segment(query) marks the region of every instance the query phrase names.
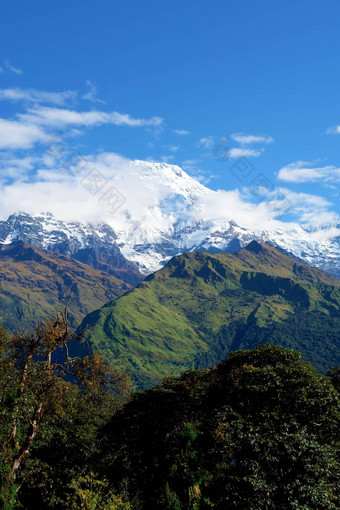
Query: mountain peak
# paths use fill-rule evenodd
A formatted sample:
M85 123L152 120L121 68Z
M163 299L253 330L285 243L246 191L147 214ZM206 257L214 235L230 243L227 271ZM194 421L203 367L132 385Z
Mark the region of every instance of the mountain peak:
M8 219L10 222L10 220L14 220L18 218L21 219L28 218L32 218L32 216L26 212L24 211L17 211L10 215Z
M146 189L149 186L153 187L153 183L156 182L161 189L164 185L169 189L170 193L176 192L185 195L198 193L200 195L205 194L209 195L214 192L207 188L177 165L163 162L153 162L149 161L133 160L129 164L136 176L137 179L141 179Z
M253 240L247 246L246 245L244 249L253 253L257 254L262 251L266 249L266 245L255 240Z
M42 212L38 215L37 216L41 218L45 218L50 219L54 218L54 215L49 211L44 211Z
M274 276L279 276L292 279L298 281L308 282L314 284L318 284L322 283L327 285L340 286L340 280L321 270L307 264L300 259L291 254L288 254L277 248L266 243L262 243L255 240L235 253L235 256L245 264L259 272L265 272Z
M173 174L179 177L184 177L188 176L179 166L163 162L155 162L138 160L130 161L130 165L139 167L144 170L144 175L156 175L161 176L165 174Z

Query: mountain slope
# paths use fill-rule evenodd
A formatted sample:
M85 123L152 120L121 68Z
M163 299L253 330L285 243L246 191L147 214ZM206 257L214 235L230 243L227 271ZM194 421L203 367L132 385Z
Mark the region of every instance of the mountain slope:
M32 329L39 321L44 320L49 316L55 316L56 311L61 310L67 305L71 323L76 326L86 314L102 305L109 300L120 296L128 290L131 286L109 274L72 259L63 255L54 254L27 244L21 241L17 241L10 244L0 246L0 322L7 328L13 331L22 328Z
M244 348L260 339L284 344L301 349L305 356L321 370L334 365L338 355L336 346L340 339L340 281L318 270L289 257L268 245L258 243L254 241L234 255L220 253L213 255L201 252L188 253L174 258L162 269L149 276L134 290L88 315L82 323L82 328L92 327L86 336L92 349L100 351L112 365L130 371L138 386L145 387L169 375L176 375L189 368L200 368L221 360L231 348ZM311 339L307 329L297 334L297 327L314 327ZM328 337L322 339L321 324Z

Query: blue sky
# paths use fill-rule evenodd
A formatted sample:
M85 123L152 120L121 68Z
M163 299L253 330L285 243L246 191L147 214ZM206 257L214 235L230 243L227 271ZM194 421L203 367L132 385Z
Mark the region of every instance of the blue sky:
M128 158L146 159L177 164L212 189L239 190L246 201L260 201L277 195L291 205L278 217L303 223L340 223L339 189L340 179L340 31L340 4L338 0L268 1L235 0L223 1L117 1L61 0L57 2L12 0L1 5L0 28L0 192L22 181L35 182L43 164L51 168L43 157L50 140L56 135L63 137L63 143L83 155L113 152ZM0 214L5 215L10 211L0 208Z

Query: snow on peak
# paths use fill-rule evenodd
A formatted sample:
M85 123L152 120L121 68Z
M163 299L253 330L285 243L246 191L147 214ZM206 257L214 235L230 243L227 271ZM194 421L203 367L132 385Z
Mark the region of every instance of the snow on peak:
M189 175L178 166L162 162L153 162L137 160L133 160L128 163L133 170L133 174L136 179L141 181L141 185L146 188L150 188L154 189L154 185L156 185L158 189L158 194L162 195L167 194L171 191L177 195L181 195L190 200L196 195L212 194L214 192L205 187L195 179Z
M193 184L197 182L192 178L178 166L170 164L163 162L154 162L138 160L132 160L129 164L133 167L138 168L144 178L151 177L155 177L163 179L167 179L169 183L174 182L179 179L191 180Z
M224 251L234 251L254 240L270 243L316 266L340 275L340 225L334 225L322 231L309 230L295 223L284 223L274 219L266 220L266 215L255 217L251 204L245 204L240 214L240 201L237 192L216 192L208 189L176 165L146 161L121 161L113 154L102 154L96 163L96 167L103 175L113 179L113 184L125 198L124 204L113 214L105 214L104 202L100 203L100 193L96 206L103 207L99 224L71 221L61 221L48 212L32 216L22 213L13 214L7 222L0 222L1 242L9 242L19 236L42 247L61 244L65 239L82 247L88 246L96 240L107 244L116 243L125 257L138 265L142 272L147 273L157 270L174 255L193 250ZM82 196L87 193L82 189Z

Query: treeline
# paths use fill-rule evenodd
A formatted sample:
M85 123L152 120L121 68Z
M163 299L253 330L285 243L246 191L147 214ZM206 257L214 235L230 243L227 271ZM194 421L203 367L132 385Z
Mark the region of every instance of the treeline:
M302 361L298 352L271 345L260 346L250 350L232 352L218 367L188 372L178 378L169 378L155 388L130 394L128 376L109 370L99 357L71 358L68 354L68 343L82 341L69 331L66 318L62 316L38 327L33 335L0 333L0 461L0 507L6 510L23 509L149 510L153 509L176 510L221 509L330 510L339 508L338 480L339 370L334 368L327 376L319 375L310 364Z

